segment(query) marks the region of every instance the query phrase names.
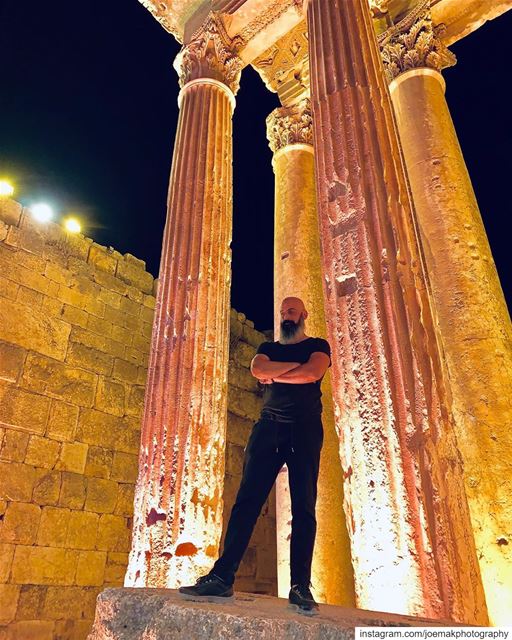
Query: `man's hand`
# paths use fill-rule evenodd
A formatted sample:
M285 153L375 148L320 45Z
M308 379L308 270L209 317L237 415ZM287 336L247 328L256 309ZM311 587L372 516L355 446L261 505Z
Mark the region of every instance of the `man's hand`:
M273 379L269 378L260 378L258 379L261 384L271 384L273 383Z

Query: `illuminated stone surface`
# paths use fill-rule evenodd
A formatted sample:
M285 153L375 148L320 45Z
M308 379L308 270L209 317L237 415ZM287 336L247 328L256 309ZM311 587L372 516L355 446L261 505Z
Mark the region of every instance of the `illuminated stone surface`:
M138 482L136 486L132 550L125 585L130 586L172 587L195 578L210 568L217 554L222 527L222 502L226 421L231 265L232 197L232 157L231 120L234 97L229 85L236 90L241 65L229 48L221 23L214 18L178 56L177 64L183 88L180 97L181 105L170 182L167 223L165 228L142 427ZM220 74L224 67L226 75L222 84Z
M464 464L464 478L487 603L492 622L497 625L510 623L512 607L512 554L509 547L512 504L512 442L510 428L512 417L510 398L512 387L512 326L478 207L444 95L445 83L439 72L441 66L430 57L417 56L416 69L394 68L390 88L413 196L445 356L450 378L458 443ZM407 36L412 44L411 29L429 30L429 17L426 13L401 35L395 36L384 45L384 60L389 59L389 49L397 49ZM430 39L430 48L435 49L435 41ZM425 60L433 63L426 69Z
M368 7L364 0L352 2L309 0L308 13L316 172L327 326L333 354L332 376L336 418L341 440L341 449L358 605L362 607L484 623L487 618L453 428L430 310L384 74Z
M275 340L279 340L280 304L286 296L297 296L303 300L309 313L306 323L307 335L326 337L315 187L310 103L306 99L295 108L281 108L274 111L267 120L267 132L274 155L273 164L275 179L274 298L274 312ZM354 605L354 584L349 542L343 509L342 474L338 450L338 439L335 430L329 369L322 383L324 441L321 457L316 510L317 530L311 577L318 600L331 604ZM291 510L286 464L279 475L277 485L277 510L276 515L278 558L278 592L281 597L287 596L290 585L290 556Z
M152 589L109 589L101 594L98 599L95 623L88 640L144 640L151 638L162 640L225 640L229 638L241 638L250 640L353 640L355 626L440 626L442 622L412 617L326 605L320 605L320 616L306 617L287 609L287 600L247 593L236 593L234 604L209 604L183 601L174 590Z

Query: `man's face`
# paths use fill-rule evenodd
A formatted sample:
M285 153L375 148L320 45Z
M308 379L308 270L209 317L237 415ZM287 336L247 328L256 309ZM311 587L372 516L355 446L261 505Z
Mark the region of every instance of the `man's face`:
M301 327L304 327L304 319L302 310L292 305L286 305L281 308L280 312L281 320L280 327L282 335L287 338L291 338L299 331Z

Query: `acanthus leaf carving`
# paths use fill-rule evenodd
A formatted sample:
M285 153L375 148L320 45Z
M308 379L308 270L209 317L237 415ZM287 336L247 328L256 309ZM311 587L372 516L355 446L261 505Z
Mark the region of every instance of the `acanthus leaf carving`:
M210 78L226 84L235 95L238 90L243 63L237 53L244 43L240 37L230 38L225 28L222 14L218 12L212 12L200 29L193 34L191 41L182 47L174 62L174 66L179 76L181 87L193 80L204 78Z
M390 82L406 71L417 68L430 68L439 71L456 63L456 57L441 41L444 25L433 26L429 0L422 0L404 19L381 34L378 40L387 77Z
M308 97L292 107L282 107L274 110L267 118L267 135L270 145L271 150L275 153L280 149L292 144L313 144L313 134L311 104Z

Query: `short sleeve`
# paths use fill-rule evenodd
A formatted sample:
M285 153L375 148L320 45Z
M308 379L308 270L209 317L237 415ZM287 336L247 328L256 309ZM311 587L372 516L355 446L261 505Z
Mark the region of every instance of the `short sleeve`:
M267 355L270 359L270 353L271 343L269 342L264 342L259 345L256 354L260 354Z
M329 366L330 368L332 364L331 357L331 350L328 341L322 338L317 338L316 343L314 347L314 352L321 352L326 353L329 357Z

